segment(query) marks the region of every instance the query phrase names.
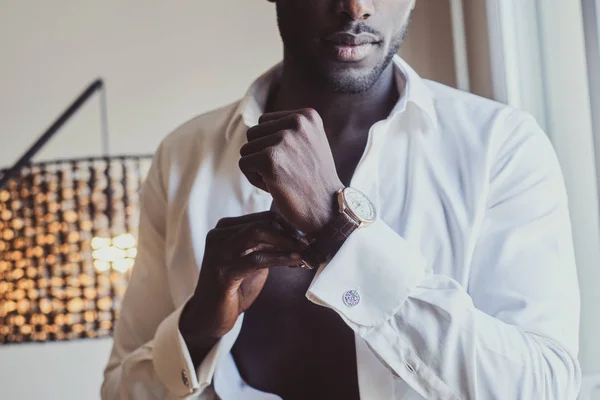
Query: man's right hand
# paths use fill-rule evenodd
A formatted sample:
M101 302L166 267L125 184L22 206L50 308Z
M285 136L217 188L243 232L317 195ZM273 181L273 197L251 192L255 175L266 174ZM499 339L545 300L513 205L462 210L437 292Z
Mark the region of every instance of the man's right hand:
M298 235L293 227L274 211L269 211L233 218L225 218L220 220L215 228L208 233L202 266L195 293L184 308L179 321L179 328L196 366L203 360L219 338L231 330L240 314L249 308L261 291L268 275L268 268L280 266L298 266L301 262L300 252L307 247L307 242Z

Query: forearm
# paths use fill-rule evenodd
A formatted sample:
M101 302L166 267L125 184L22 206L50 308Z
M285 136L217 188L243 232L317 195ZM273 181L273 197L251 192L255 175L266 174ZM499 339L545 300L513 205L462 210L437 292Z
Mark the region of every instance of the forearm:
M577 292L571 285L570 270L562 280L538 278L537 287L515 271L505 266L505 272L514 278L494 279L493 266L489 266L489 281L479 282L474 278L471 283L478 287L478 304L487 307L486 313L475 306L473 299L459 283L445 276L432 274L418 250L379 220L371 227L356 231L332 261L319 271L307 294L312 301L335 310L395 374L426 398L540 398L540 392L550 399L574 398L579 386L579 368L576 359L577 327ZM343 303L343 293L355 288L361 295L360 303L352 307ZM549 253L541 261L549 272L555 269L551 262L559 263L563 260ZM510 267L519 269L518 264Z
M198 327L197 319L194 314L194 310L190 307L190 302L187 302L183 309L178 324L179 330L185 342L188 351L189 351L195 371L207 357L220 339L217 337L212 337L200 331Z
M101 390L101 400L134 399L140 398L149 399L163 399L167 391L164 385L161 384L159 379L154 370L151 356L152 350L151 348L152 344L148 343L122 359L116 359L113 355L104 373L104 380Z
M554 340L524 330L517 326L507 324L476 309L467 293L455 282L443 276L430 276L410 294L394 317L382 324L368 329L349 324L369 345L372 350L401 378L423 395L435 392L435 397L469 399L479 398L494 399L542 398L547 399L575 399L579 388L580 373L576 358Z
M193 364L177 325L182 308L178 308L160 323L152 339L132 349L130 343L135 339L126 318L118 321L113 348L105 374L102 390L102 399L106 400L119 399L135 399L139 398L158 399L164 398L167 394L176 395L182 398L191 398L195 395L199 395L209 385L212 378L212 370L204 365L200 368L196 368ZM209 366L215 359L210 358L205 364Z

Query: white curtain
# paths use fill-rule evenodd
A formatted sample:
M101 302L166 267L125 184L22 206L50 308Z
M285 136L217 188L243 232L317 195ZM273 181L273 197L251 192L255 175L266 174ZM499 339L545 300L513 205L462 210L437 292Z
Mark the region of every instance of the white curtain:
M585 44L582 5L579 1L549 0L486 0L485 4L489 51L488 55L489 65L473 63L469 65L472 71L481 68L488 70L491 78L491 96L514 106L525 109L536 116L551 138L561 162L569 195L573 231L582 298L580 361L585 375L591 377L600 371L600 289L600 235L597 162L594 147L594 136ZM467 23L478 23L470 19ZM600 74L600 70L589 73ZM485 76L485 71L478 74Z
M549 0L421 0L417 3L407 41L400 53L424 76L455 87L467 86L471 92L504 102L532 113L547 132L553 142L562 165L570 201L572 224L582 297L580 361L584 372L589 378L600 372L600 228L597 172L596 165L600 166L600 158L596 160L594 145L600 154L600 132L596 132L596 144L594 140L592 110L596 113L596 123L600 125L600 109L592 109L590 98L590 84L597 92L591 94L596 108L600 106L600 0L582 0L586 10L583 14L581 1ZM586 19L588 39L588 59L584 34L584 14ZM588 79L588 61L594 56L598 58L593 66ZM599 35L590 40L590 30Z

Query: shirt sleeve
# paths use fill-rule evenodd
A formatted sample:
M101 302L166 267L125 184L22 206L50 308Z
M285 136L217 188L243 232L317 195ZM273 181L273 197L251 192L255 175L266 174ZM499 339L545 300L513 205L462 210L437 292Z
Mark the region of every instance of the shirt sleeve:
M457 268L469 271L468 284L462 285L452 278L435 273L435 265L430 268L418 248L399 235L381 220L352 234L329 264L322 266L307 293L309 300L335 310L392 372L425 398L454 399L576 399L580 383L580 371L578 360L579 295L566 192L561 171L554 151L547 137L532 118L525 120L505 142L489 169L489 189L487 205L469 262ZM359 293L360 301L344 301L344 295L352 289Z
M162 184L162 154L159 148L142 189L138 249L135 265L121 308L121 313L115 328L113 348L105 371L101 394L102 400L125 399L200 399L210 386L216 366L220 359L231 348L228 337L221 339L198 368L194 369L191 357L178 328L178 322L183 306L176 309L170 295L165 259L165 217L167 210L166 194Z

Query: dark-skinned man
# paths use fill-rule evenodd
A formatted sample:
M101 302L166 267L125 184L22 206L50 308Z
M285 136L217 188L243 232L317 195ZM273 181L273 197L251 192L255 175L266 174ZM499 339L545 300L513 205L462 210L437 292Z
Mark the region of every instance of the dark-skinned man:
M104 399L418 399L575 399L581 375L577 361L579 299L566 195L560 168L548 139L530 116L523 112L421 79L403 60L395 56L403 40L415 0L275 0L284 50L283 61L257 80L240 102L192 119L166 138L159 148L143 190L138 256L116 329L114 345L101 393Z

